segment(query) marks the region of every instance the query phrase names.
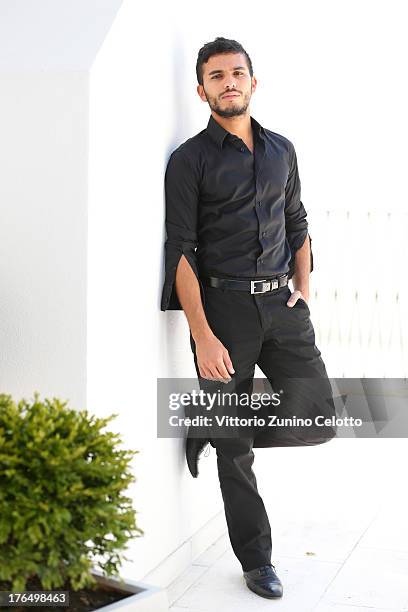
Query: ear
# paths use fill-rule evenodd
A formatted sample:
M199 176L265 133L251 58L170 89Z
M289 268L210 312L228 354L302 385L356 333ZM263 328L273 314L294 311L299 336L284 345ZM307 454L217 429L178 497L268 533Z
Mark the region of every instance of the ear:
M256 90L257 84L257 79L253 76L251 79L251 90L253 94Z
M199 96L203 102L207 102L207 97L205 93L204 88L201 84L197 85L197 92Z

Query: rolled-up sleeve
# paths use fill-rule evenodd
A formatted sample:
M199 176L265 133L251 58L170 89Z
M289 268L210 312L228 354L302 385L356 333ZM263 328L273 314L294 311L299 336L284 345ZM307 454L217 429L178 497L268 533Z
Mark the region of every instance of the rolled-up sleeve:
M297 250L303 245L308 234L308 229L307 214L301 199L301 184L299 176L296 152L292 143L290 143L290 166L289 173L285 189L285 219L286 235L291 251L291 259L289 265L289 279L293 276L295 269L295 255ZM312 240L309 233L310 243L310 273L313 269L313 265Z
M165 277L161 300L161 310L182 310L175 288L176 271L181 255L186 257L200 284L201 297L204 303L204 290L198 274L197 261L195 250L198 243L197 233L199 190L199 180L198 171L183 151L175 150L170 157L165 174L165 208L166 212L165 219L166 231L165 254Z

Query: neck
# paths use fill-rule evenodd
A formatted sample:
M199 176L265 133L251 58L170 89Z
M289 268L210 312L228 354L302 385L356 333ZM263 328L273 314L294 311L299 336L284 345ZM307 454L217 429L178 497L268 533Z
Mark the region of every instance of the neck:
M235 135L244 140L252 135L252 129L250 113L249 108L245 114L227 118L219 116L218 114L213 111L211 113L214 119L218 123L227 131Z

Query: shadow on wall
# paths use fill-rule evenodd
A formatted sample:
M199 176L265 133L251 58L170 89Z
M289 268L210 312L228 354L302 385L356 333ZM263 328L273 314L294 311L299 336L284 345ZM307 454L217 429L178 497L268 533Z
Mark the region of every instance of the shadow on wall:
M168 105L163 110L167 118L166 130L169 135L163 157L163 176L170 155L179 145L195 133L192 118L194 109L191 108L189 91L191 87L191 70L195 70L195 61L186 61L187 51L183 42L183 37L178 32L174 32L167 62L171 63L169 73L171 74L172 90ZM162 374L170 377L185 376L195 376L195 372L189 340L188 326L182 311L168 311L164 313L160 312L160 333L159 338L162 363ZM164 245L166 237L165 226L165 204L164 181L163 183L163 217L161 249L161 270L157 301L159 311L165 270ZM156 86L160 88L160 82Z
M189 72L192 67L192 63L186 63L186 50L182 43L183 39L175 33L172 51L173 98L173 131L167 153L167 159L175 148L185 139L192 135L191 107L186 101L190 99L186 94L190 85Z

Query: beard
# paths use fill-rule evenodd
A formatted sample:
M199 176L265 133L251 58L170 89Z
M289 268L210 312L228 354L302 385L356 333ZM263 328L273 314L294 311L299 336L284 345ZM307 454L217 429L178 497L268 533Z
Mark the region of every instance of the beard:
M206 93L208 103L212 111L213 111L223 118L228 118L237 116L245 114L249 106L252 91L244 94L242 102L234 102L225 108L221 108L219 104L219 99L211 97Z

